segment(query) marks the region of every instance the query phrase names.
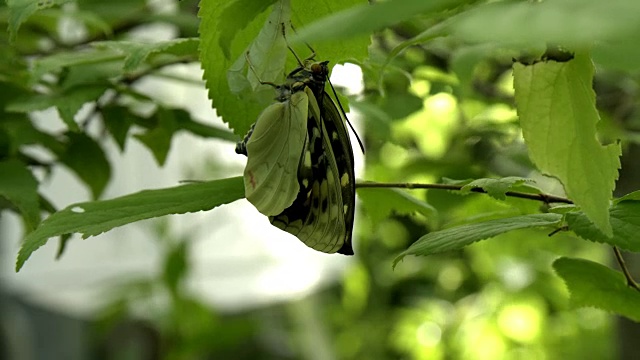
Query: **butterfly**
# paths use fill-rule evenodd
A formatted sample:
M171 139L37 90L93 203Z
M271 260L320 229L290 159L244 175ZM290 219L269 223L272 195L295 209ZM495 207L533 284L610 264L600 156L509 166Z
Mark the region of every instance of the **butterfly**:
M248 159L244 172L245 198L263 214L269 216L278 215L291 205L299 193L298 170L303 152L306 147L307 139L307 122L310 100L315 103L314 95L308 87L301 83L296 84L274 85L277 93L277 102L267 107L260 115L243 141L237 144L236 152L246 154Z
M285 84L281 86L293 92L292 97L302 91L307 95L308 103L306 126L306 134L299 160L296 175L299 189L292 203L280 213L269 216L270 222L275 226L297 237L305 244L313 249L327 253L339 253L353 256L352 239L352 232L355 210L355 181L353 152L346 125L346 118L341 106L334 101L325 90L325 85L328 80L328 61L314 62L312 56L303 62L299 61L300 66L288 74ZM252 129L236 147L236 152L248 155L248 164L252 156L251 151L247 151L259 126L262 115ZM297 146L301 138L288 138L285 128L281 133L278 142L294 141ZM290 119L283 118L281 123L291 127ZM283 193L282 196L290 196L292 193ZM267 166L274 166L271 160ZM287 163L280 166L287 166L293 163ZM245 184L247 183L245 167Z

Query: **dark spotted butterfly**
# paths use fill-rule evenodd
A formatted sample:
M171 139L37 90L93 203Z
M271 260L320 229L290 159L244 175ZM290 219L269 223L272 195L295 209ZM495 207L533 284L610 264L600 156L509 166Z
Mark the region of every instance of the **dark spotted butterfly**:
M284 85L279 86L269 83L282 93L287 92L287 96L279 96L280 103L290 101L302 91L308 99L305 139L302 142L300 137L282 138L288 136L292 121L301 121L285 115L278 121L285 126L277 142L285 141L303 145L297 166L297 184L299 189L292 203L278 214L266 214L273 225L297 237L305 244L313 249L327 253L339 253L353 256L352 233L355 209L355 183L353 151L345 123L346 119L342 110L324 89L329 73L328 62L314 62L311 57L290 73ZM259 123L266 118L261 115L247 135L236 147L236 152L247 155L248 163L254 155L249 149L258 129L264 127ZM272 167L283 166L291 166L291 161L284 165L283 163L267 165ZM287 190L277 196L289 197ZM245 184L252 179L247 180L247 173L245 168ZM286 177L280 181L288 182Z

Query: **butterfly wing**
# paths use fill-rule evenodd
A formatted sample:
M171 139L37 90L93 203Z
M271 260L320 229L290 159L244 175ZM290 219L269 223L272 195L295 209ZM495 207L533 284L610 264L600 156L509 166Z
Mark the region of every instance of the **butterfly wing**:
M244 173L245 193L246 198L263 214L269 216L280 214L294 202L300 190L298 179L298 168L307 138L307 124L309 96L303 91L292 93L289 99L271 105L265 109L256 122L251 133L246 137L244 142L239 143L236 150L245 151L248 158Z
M337 252L347 255L353 255L352 242L352 234L355 211L355 193L356 189L355 185L354 158L353 150L346 125L346 120L338 109L335 102L326 92L323 98L323 108L324 112L322 115L325 132L330 146L332 163L335 163L335 167L334 174L337 174L335 180L337 184L335 187L339 192L342 216L344 223L344 229L342 234L342 246Z
M351 242L355 203L355 187L353 165L353 154L344 119L331 98L323 91L321 95L322 107L318 106L314 93L307 86L305 90L309 98L309 108L307 125L308 141L298 172L300 192L291 206L278 215L270 218L273 225L296 236L308 246L322 252L331 253L338 252L347 255L353 255Z

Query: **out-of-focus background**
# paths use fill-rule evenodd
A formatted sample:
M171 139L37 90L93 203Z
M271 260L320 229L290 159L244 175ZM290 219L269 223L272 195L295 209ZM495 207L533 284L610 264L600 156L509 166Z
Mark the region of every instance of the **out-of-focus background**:
M421 190L411 193L439 210L437 219L415 214L367 212L365 205L358 208L354 232L355 257L313 252L295 238L276 229L244 199L206 212L155 219L128 225L88 239L72 238L58 260L59 242L52 240L33 254L18 274L13 270L24 226L14 212L2 211L0 219L0 359L371 359L614 359L627 345L616 333L627 326L600 310L586 308L575 310L569 306L567 290L549 265L560 255L572 255L608 264L611 260L608 248L561 233L552 237L535 230L518 231L453 252L426 258L407 257L393 270L392 259L433 226L473 220L476 213L506 212L515 207L537 207L541 204L517 200L505 204L485 196ZM379 85L376 72L395 45L418 34L435 20L416 18L373 35L369 63L335 65L331 78L334 86L351 100L349 117L365 143L366 159L356 147L356 175L360 180L422 182L497 176L533 177L548 192L562 195L560 183L540 175L528 160L513 105L511 55L440 39L409 48L396 58L384 80L385 96L370 90ZM30 60L102 39L154 42L198 35L197 1L54 1L56 6L40 11L24 24L11 47L7 34L0 35L2 51ZM235 154L233 140L184 131L175 134L162 167L146 142L128 138L124 152L110 136L99 142L111 166L110 180L100 198L108 199L143 190L174 186L181 181L223 178L241 174L246 157ZM185 109L195 122L223 130L227 128L211 107L196 58L166 65L133 80L130 107L138 101L140 114L152 114L154 101L166 108ZM606 125L617 124L621 130L633 122L637 101L637 76L600 69L597 86ZM53 166L39 170L40 192L58 209L93 196L70 166ZM46 134L62 134L67 127L54 108L45 106L30 115L34 126ZM36 145L23 147L26 154L45 163L53 159L49 149ZM105 130L94 121L86 123L85 132L100 140ZM74 119L86 119L95 108L85 103ZM1 5L0 23L12 22L6 5ZM639 178L623 174L626 183L633 184ZM109 27L98 36L94 29Z

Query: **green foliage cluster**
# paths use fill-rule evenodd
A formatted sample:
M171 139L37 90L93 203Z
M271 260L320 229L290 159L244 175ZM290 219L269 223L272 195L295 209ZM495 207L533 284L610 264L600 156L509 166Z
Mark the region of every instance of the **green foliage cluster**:
M25 237L16 263L19 271L32 253L54 236L62 236L61 250L72 232L88 237L139 220L211 209L244 197L241 177L236 177L143 192L109 200L98 200L110 178L110 165L94 126L124 149L131 136L146 146L163 165L176 132L236 141L274 97L270 89L263 90L247 67L247 52L260 79L278 83L295 63L279 30L282 23L301 27L288 39L299 55L308 51L305 41L313 44L319 58L358 64L363 69L365 90L361 97L349 97L349 106L363 114L367 148L365 184L358 191L363 216L355 237L357 259L340 286L306 300L324 302L319 312L334 335L334 353L341 358L381 358L401 354L414 358L468 358L590 356L611 352L599 339L608 329L607 319L590 310L579 310L602 325L594 329L566 309L567 293L557 276L563 279L574 307L596 307L640 322L637 287L631 278L597 263L605 261L599 243L630 252L639 252L640 198L635 188L614 191L621 167L620 156L637 142L637 100L633 89L638 85L640 26L634 16L640 12L640 3L622 0L505 1L421 0L393 0L370 5L359 1L181 1L171 16L155 10L145 1L62 1L8 0L0 14L9 31L0 35L0 209L19 213L24 220ZM136 90L135 83L176 63L201 62L205 83L214 108L234 133L194 121L185 110L172 108ZM87 186L95 200L56 210L40 192L36 173L57 166L66 166ZM171 24L178 32L174 40L149 43L132 39L134 29L156 22ZM59 133L39 129L33 113L54 107L65 125ZM69 36L58 29L63 18L83 30L81 36ZM45 161L25 150L35 144L47 150L53 160ZM302 301L288 307L291 319L301 319ZM391 189L371 187L371 182L402 182ZM140 114L137 105L153 104L151 114ZM585 347L571 347L567 339L580 337ZM175 295L175 278L165 284Z

